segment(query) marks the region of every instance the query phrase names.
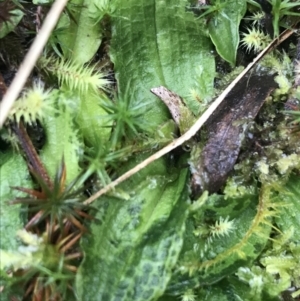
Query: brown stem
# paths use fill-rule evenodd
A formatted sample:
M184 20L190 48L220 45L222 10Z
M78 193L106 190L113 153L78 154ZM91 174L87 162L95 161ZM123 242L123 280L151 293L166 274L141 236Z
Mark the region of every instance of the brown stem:
M15 124L13 125L13 129L19 140L20 144L22 148L25 153L32 171L42 178L47 185L52 188L53 186L52 181L51 181L49 176L34 147L30 138L28 135L26 130L22 121L20 121L19 124Z
M77 253L73 253L64 257L64 259L65 261L70 260L81 258L83 256L82 252L75 252Z
M81 238L82 234L83 233L80 233L78 234L74 237L66 244L61 248L60 247L60 252L63 253L64 253L70 248ZM72 235L71 233L70 237Z

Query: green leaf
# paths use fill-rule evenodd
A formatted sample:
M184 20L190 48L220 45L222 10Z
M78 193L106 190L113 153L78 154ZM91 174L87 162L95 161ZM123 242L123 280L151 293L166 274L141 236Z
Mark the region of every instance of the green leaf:
M299 203L300 195L300 181L298 176L294 174L290 177L288 181L285 185L283 191L280 191L280 196L279 194L278 199L282 205L283 204L285 206L281 206L279 212L279 216L275 219L276 223L281 231L284 232L288 231L292 226L294 229L293 239L300 242L300 227L297 225L300 225L300 201Z
M90 234L83 239L82 246L85 253L85 259L77 274L76 286L79 300L126 300L130 301L139 300L156 300L164 291L171 276L172 269L176 263L183 243L183 235L187 213L187 188L186 184L187 176L187 170L182 170L177 178L172 181L166 175L160 174L151 177L147 176L140 178L139 184L135 186L124 184L131 193L131 197L128 201L106 196L97 201L98 208L95 221L91 226ZM161 166L161 161L156 163Z
M240 297L237 293L234 286L225 279L220 281L215 285L209 286L204 287L200 289L198 294L197 295L198 299L196 300L223 301L236 301L240 300L247 301L244 299L237 299ZM248 289L246 286L244 287Z
M199 91L199 93L200 99L205 101L207 100L211 100L211 99L214 94L214 81L216 73L215 70L215 66L214 62L206 60L201 63L201 65L195 70L196 78L196 85Z
M107 118L107 113L99 104L102 99L93 94L90 94L89 97L82 97L80 104L80 108L76 117L76 121L78 124L79 129L84 138L87 145L91 146L95 146L99 144L99 140L102 143L106 143L110 137L111 129L111 122Z
M256 289L251 290L248 285L238 280L236 276L230 276L212 286L205 287L200 291L199 296L199 300L220 301L218 300L231 301L242 301L240 300L247 301L279 301L282 300L278 297L271 297L266 294L261 295L259 294L250 294ZM258 275L257 278L252 280L252 285L255 289L255 287L261 280L261 279Z
M19 244L16 239L15 235L19 229L23 228L24 224L20 213L21 205L13 205L9 204L9 201L21 196L24 194L10 187L15 186L30 188L32 187L32 183L30 179L28 169L24 160L21 156L14 153L8 153L4 155L1 154L0 178L1 182L0 191L0 200L1 206L0 217L1 249L6 250L15 250Z
M125 93L127 84L130 80L132 105L136 106L142 103L150 103L149 109L144 116L145 120L151 120L155 127L159 125L169 117L168 110L162 102L149 92L150 88L162 85L175 92L184 98L189 94L195 79L194 70L203 65L214 65L214 58L210 52L212 46L208 38L204 36L201 27L192 14L186 11L186 1L182 0L175 2L171 0L162 1L156 0L145 1L135 0L126 1L116 0L117 9L112 18L113 28L110 55L114 65L117 78L121 93Z
M71 99L69 98L70 103L64 107L61 103L59 113L55 113L47 115L42 122L44 128L46 133L46 142L40 153L40 156L52 180L55 177L57 170L60 165L63 158L66 165L67 175L66 183L68 183L76 178L80 174L79 161L79 157L81 146L80 142L77 136L77 132L75 128L71 111ZM62 93L58 95L60 101L64 101L67 96Z
M172 275L172 279L168 287L167 292L173 295L181 295L186 289L198 287L200 285L214 283L236 271L239 267L247 265L259 256L267 241L271 230L267 220L269 215L268 202L268 194L261 196L260 201L260 205L261 210L257 211L256 206L258 201L258 197L256 193L251 194L246 193L240 197L223 200L223 207L222 205L222 196L217 197L211 196L205 206L200 208L194 219L193 223L189 221L182 253L180 259L180 265L176 272ZM231 224L230 231L216 232L213 235L212 228L221 229L229 221ZM233 207L235 211L231 217L229 209ZM223 219L215 218L218 212ZM244 207L244 203L248 204L247 208ZM229 217L227 221L225 217ZM215 221L219 221L217 225Z
M23 17L24 13L20 10L19 9L15 9L15 10L10 11L11 16L8 21L4 22L1 22L0 27L0 39L4 37L9 33L14 30Z
M95 6L94 1L86 0L73 0L68 7L69 10L72 15L70 26L60 34L57 34L61 47L66 58L71 59L79 64L83 64L88 62L95 54L101 44L102 38L101 26L95 24L95 20L90 16L94 12ZM72 19L76 19L76 23L72 20Z
M209 29L209 33L212 40L218 52L221 57L232 65L235 65L236 57L237 50L239 42L239 28L240 22L246 11L246 0L230 0L226 1L226 5L222 5L220 10L216 13L213 16L210 20L208 25Z

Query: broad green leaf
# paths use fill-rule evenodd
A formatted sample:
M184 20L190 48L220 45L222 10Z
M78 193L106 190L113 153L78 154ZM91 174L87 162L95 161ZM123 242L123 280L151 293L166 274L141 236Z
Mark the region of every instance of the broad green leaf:
M110 136L111 130L111 122L107 118L107 112L98 104L102 99L96 96L96 95L91 93L88 97L82 97L80 104L80 108L76 117L76 121L78 124L79 129L84 138L87 145L94 146L98 145L100 140L102 144L103 143L107 142Z
M213 42L216 47L218 53L221 57L232 65L235 65L236 57L237 50L239 42L239 28L240 22L246 11L246 0L230 0L225 2L220 5L220 10L214 13L208 24L210 36Z
M213 196L209 198L205 208L200 208L193 223L189 222L187 226L185 241L178 269L174 274L167 290L169 294L181 295L186 289L197 287L200 285L214 283L237 270L238 268L247 264L257 258L265 246L269 236L271 228L269 225L265 225L265 220L261 211L256 211L256 206L258 197L255 193L251 195L247 194L239 198L228 200L224 200L224 208L220 199ZM226 232L216 232L212 234L211 229L215 225L217 230L223 228L228 222L231 223L230 231ZM231 217L228 209L233 207L230 203L234 204L235 212ZM203 230L205 223L209 233L203 234ZM246 209L243 204L244 202L249 205ZM220 217L216 218L217 212L221 213ZM264 197L262 197L260 202L264 202ZM269 208L264 208L267 214ZM215 200L215 207L212 200Z
M276 219L276 223L281 231L284 232L288 231L292 226L294 229L293 240L300 241L300 227L297 225L300 225L300 181L298 176L294 174L289 178L288 182L284 185L284 190L280 192L278 199L281 205L279 209L279 213Z
M1 22L0 25L0 39L4 37L9 33L14 30L23 17L24 13L20 10L19 9L15 9L15 10L10 11L11 16L7 22Z
M18 230L23 228L23 221L20 213L21 205L18 204L14 205L9 204L9 201L19 197L24 196L24 194L11 188L15 186L30 188L33 186L29 175L28 169L24 160L21 156L14 153L8 153L5 155L1 153L0 180L1 184L0 189L0 202L1 206L0 217L0 225L1 249L6 250L16 250L19 245L16 238L16 234Z
M90 16L94 12L95 6L95 1L85 0L73 0L68 7L69 11L72 15L70 26L60 34L58 34L58 38L65 57L71 59L79 64L83 64L89 62L95 54L100 45L102 40L102 36L101 27L99 24L95 24L95 20ZM72 19L76 19L75 23Z
M83 239L82 247L85 254L85 258L77 274L76 286L79 300L120 300L128 301L141 300L145 301L155 300L162 295L171 276L172 269L176 263L183 243L183 235L187 213L187 188L186 184L187 170L177 171L178 177L172 181L167 175L159 174L151 177L147 176L140 178L139 184L135 186L125 184L131 195L129 201L106 196L97 201L96 221L91 224L90 234Z
M244 299L239 299L240 296L236 292L234 287L226 279L219 281L216 285L206 286L202 288L197 291L197 299L194 301L199 300L219 301L242 301L240 300L247 301ZM245 288L247 287L246 285Z
M210 301L271 301L278 301L282 300L278 297L271 297L266 294L255 294L255 288L261 284L259 275L258 274L257 279L253 279L252 285L253 289L250 289L249 285L242 282L237 279L237 277L233 276L228 277L214 285L201 288L196 296L198 297L195 301L209 300Z
M150 88L162 85L185 98L193 87L195 79L195 71L199 66L214 65L214 59L210 51L212 46L208 38L203 35L201 27L192 14L186 11L186 1L182 0L177 1L171 0L151 0L147 1L133 0L126 1L116 0L116 10L112 17L112 37L110 55L115 67L116 76L122 95L126 90L127 84L130 80L131 95L134 105L150 102L149 109L144 118L153 122L155 127L165 121L169 115L167 109L163 103L149 92Z
M68 183L73 180L78 176L80 171L79 162L79 157L81 145L77 136L70 107L71 105L71 101L65 108L63 104L59 105L60 109L60 113L55 113L47 115L42 122L45 129L46 137L46 142L40 153L40 156L49 174L52 180L56 174L57 170L63 159L66 165L67 177L66 181ZM67 96L62 93L58 97L63 99Z
M211 100L214 95L215 91L214 86L214 81L216 73L215 66L215 61L205 60L201 62L201 65L197 66L194 71L194 78L195 78L193 87L190 91L190 97L184 99L190 109L195 115L195 116L199 115L199 111L201 104L205 105ZM193 102L189 99L191 97L198 99L196 102L194 98ZM202 102L199 102L199 98L200 100Z

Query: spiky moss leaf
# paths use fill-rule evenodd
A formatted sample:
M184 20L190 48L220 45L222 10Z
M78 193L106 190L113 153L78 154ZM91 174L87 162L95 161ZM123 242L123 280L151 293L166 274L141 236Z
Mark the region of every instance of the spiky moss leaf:
M246 194L240 198L240 202L245 202L249 204L248 208L243 208L240 212L234 219L234 227L227 235L210 237L211 239L198 237L189 235L185 240L185 245L187 240L188 246L184 245L177 271L175 272L167 290L168 294L180 295L188 288L196 287L200 285L214 283L237 270L240 267L248 264L258 257L267 242L271 229L271 225L268 225L270 216L268 196L263 194L260 198L259 204L257 194L250 195ZM209 218L211 213L207 207L204 213L204 217ZM195 230L190 224L189 226L189 232ZM215 211L212 203L211 212ZM258 204L258 210L254 207ZM201 223L199 220L195 226ZM215 216L214 212L211 216ZM201 222L205 223L205 219ZM238 200L231 200L235 202Z
M169 118L168 110L162 102L149 92L150 88L162 85L184 97L188 95L193 84L194 78L194 70L204 62L214 65L214 58L210 52L211 46L209 39L202 34L200 25L195 21L194 16L185 10L186 0L177 1L169 0L164 1L156 0L145 1L135 0L115 0L117 9L112 17L112 37L110 55L113 62L121 94L125 93L128 81L130 81L132 106L150 102L149 109L145 114L145 119L152 121L154 128Z
M24 224L20 214L21 205L12 205L7 202L24 195L16 190L14 190L10 187L15 186L31 188L32 184L26 163L23 158L15 153L8 153L4 154L0 153L1 160L0 165L0 202L1 206L0 217L0 225L1 249L6 250L15 250L19 244L15 237L17 230L23 228Z
M226 1L226 5L222 5L220 10L214 13L208 24L209 34L213 42L216 47L218 53L221 57L232 65L235 65L236 57L237 50L240 38L239 37L239 25L242 18L246 12L247 6L245 0L230 0Z
M61 105L61 107L56 114L50 114L45 117L42 123L46 134L46 142L40 153L40 156L49 174L51 179L54 179L57 170L61 163L63 158L66 165L66 184L75 179L79 175L80 171L79 164L81 144L78 138L70 108L66 106ZM64 94L59 96L64 98Z
M95 24L95 20L91 17L91 13L93 13L95 8L95 3L99 1L83 0L72 0L68 7L71 11L72 15L76 22L74 22L71 18L69 27L60 33L62 34L57 34L60 45L63 51L64 57L72 60L77 62L78 64L82 64L86 63L92 59L100 45L102 40L102 31L101 26Z
M276 199L278 199L280 203L286 205L280 207L279 214L277 218L275 219L276 223L281 231L284 232L288 231L291 227L295 227L294 228L293 240L300 241L300 201L299 203L300 197L300 179L298 175L293 174L285 185L283 191L280 191L280 193Z
M99 140L102 143L106 143L110 137L111 129L111 123L106 117L107 113L99 104L100 100L99 96L91 93L88 97L84 97L81 101L80 108L78 111L78 114L75 119L78 126L80 132L84 138L87 145L91 146L95 146L99 144Z
M53 56L48 57L42 57L39 61L40 67L44 69L48 73L53 75L57 78L59 85L61 89L65 89L84 96L87 97L92 93L98 94L99 89L107 89L108 84L110 83L105 77L106 75L98 70L96 70L95 66L89 66L78 63L72 60L57 59Z
M11 16L8 21L0 23L0 39L4 37L9 33L14 30L23 17L24 13L20 10L18 9L14 9L16 10L10 11Z
M51 112L53 109L53 104L51 100L51 94L50 90L45 90L44 85L40 80L34 83L32 88L25 90L24 94L14 104L10 112L9 117L12 121L16 121L18 124L22 117L24 122L30 124L34 123L38 120L42 120L44 116Z
M139 184L133 187L125 183L123 187L127 186L127 190L131 190L131 196L129 200L121 200L106 196L97 201L97 209L96 220L91 226L90 234L83 239L82 248L85 253L85 258L77 274L76 286L79 300L95 300L128 301L141 300L146 301L155 300L162 295L171 276L172 269L176 263L182 246L183 236L187 214L187 170L177 170L177 179L172 181L164 174L158 174L154 176L141 178ZM165 165L163 158L156 164L161 165L159 169Z

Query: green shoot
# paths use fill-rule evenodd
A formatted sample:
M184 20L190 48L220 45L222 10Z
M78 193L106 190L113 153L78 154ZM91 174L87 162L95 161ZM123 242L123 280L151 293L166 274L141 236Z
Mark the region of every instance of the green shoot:
M282 0L284 1L278 0L268 0L272 7L271 14L273 18L272 22L274 33L274 37L278 37L279 35L279 31L280 23L281 19L285 16L295 16L299 17L300 13L292 10L298 7L299 8L300 6L299 1L291 2L293 1L287 0ZM261 7L260 6L257 1L248 0L247 2L257 7Z
M83 198L82 194L82 190L74 190L74 189L79 179L76 179L70 183L67 187L65 187L66 173L66 167L63 160L59 168L55 177L53 185L49 185L43 180L41 176L32 171L33 174L41 188L41 191L18 187L13 188L28 194L30 197L21 198L17 198L10 203L14 204L18 204L18 203L30 205L29 210L30 211L34 212L34 215L25 227L28 229L38 224L44 220L50 219L50 224L51 226L57 223L62 227L65 222L65 219L78 228L82 230L85 230L84 226L80 223L81 216L85 214L81 210L85 207L82 203Z
M114 123L113 134L112 132L111 143L112 150L116 148L124 138L131 139L136 136L140 132L149 132L151 129L151 124L143 118L144 114L147 109L147 103L139 103L135 100L137 104L133 104L133 100L129 88L129 83L123 96L116 97L115 101L105 101L100 105L110 114L105 118L107 118Z
M199 18L202 18L209 15L210 14L220 13L223 9L227 5L226 2L224 2L220 0L216 0L212 5L205 5L201 6L201 10L207 10L202 14L201 14Z
M97 145L92 148L88 149L87 154L84 156L88 163L88 166L85 172L81 178L79 185L87 180L91 175L96 174L102 185L104 186L111 182L110 178L107 172L107 167L112 166L121 159L128 155L128 149L123 149L116 151L112 152L109 145L103 145L100 141Z

